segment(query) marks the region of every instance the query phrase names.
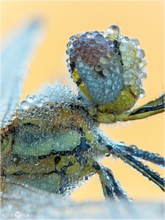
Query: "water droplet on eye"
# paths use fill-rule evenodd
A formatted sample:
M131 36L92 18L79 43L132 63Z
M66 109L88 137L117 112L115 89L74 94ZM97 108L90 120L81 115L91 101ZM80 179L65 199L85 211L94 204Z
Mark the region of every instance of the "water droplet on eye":
M110 30L115 31L119 33L119 26L115 25L111 25L109 28Z
M83 33L79 39L79 42L82 43L86 41L87 39L87 34L85 33L84 35Z
M111 73L110 72L109 70L105 68L104 70L103 68L103 73L106 77L107 76Z
M120 73L120 69L118 65L116 68L116 72L119 73Z
M109 79L107 82L108 85L112 85L112 80Z
M96 45L96 41L94 39L90 39L89 43L90 45L90 47L94 47Z
M77 59L77 61L81 61L81 56L78 56Z
M114 89L116 88L114 84L112 87L112 90L116 90Z
M79 68L83 67L83 62L78 62L77 64Z
M139 44L139 40L135 38L136 39L132 39L130 40L131 42L134 46L138 46Z
M113 40L119 35L119 31L120 31L118 26L116 25L112 25L108 28L107 33L107 37L108 35L110 39Z
M76 38L76 36L74 35L70 37L70 41L73 42Z
M107 56L108 58L112 58L112 55L110 51L108 53L107 51Z
M101 34L96 34L96 36L94 38L97 44L98 43L104 43L105 40L103 35Z
M144 58L145 55L144 50L140 49L137 51L137 58L141 58L140 59Z
M108 62L108 60L104 57L100 57L99 61L100 61L101 64L107 64Z
M95 69L97 72L102 71L102 67L99 65L98 64L95 68Z
M105 94L108 94L110 92L109 89L106 89L105 92Z

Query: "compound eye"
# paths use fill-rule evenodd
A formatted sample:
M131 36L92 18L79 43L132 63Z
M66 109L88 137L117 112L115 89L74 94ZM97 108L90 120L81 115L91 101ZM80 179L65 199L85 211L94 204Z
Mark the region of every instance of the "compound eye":
M127 90L132 96L133 101L131 101L131 104L136 101L138 97L143 95L144 91L142 88L142 83L146 75L144 68L145 67L144 52L140 47L137 39L131 39L120 34L118 26L112 25L108 30L101 32L95 31L91 32L87 32L83 34L78 34L70 38L70 42L68 44L67 55L68 53L68 58L67 62L70 69L71 74L75 82L79 82L77 84L82 92L95 104L102 105L108 105L115 102ZM81 81L83 85L79 86Z

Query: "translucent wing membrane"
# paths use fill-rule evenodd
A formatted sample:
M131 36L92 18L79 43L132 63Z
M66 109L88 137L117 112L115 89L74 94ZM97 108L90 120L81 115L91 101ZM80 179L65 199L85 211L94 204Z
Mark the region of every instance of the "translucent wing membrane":
M38 44L41 36L41 22L38 20L33 20L32 22L23 28L17 31L17 33L11 35L9 39L5 43L5 44L1 50L0 54L1 64L1 93L0 99L1 107L0 106L1 114L0 118L2 125L0 126L4 127L9 124L13 114L15 108L19 98L20 98L22 89L22 83L25 76L28 71L28 67L30 59L33 54L34 50Z

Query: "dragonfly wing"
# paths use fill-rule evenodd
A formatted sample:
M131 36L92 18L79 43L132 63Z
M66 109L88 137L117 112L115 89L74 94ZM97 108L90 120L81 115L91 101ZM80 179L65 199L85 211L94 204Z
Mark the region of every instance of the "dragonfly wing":
M5 43L0 52L1 66L1 79L0 108L0 115L1 127L4 127L8 125L12 119L16 106L21 95L23 79L28 71L28 67L30 59L32 56L36 47L40 41L42 35L41 28L41 21L37 20L33 20L30 24L25 25L24 27L19 29L16 33L12 34L8 40Z

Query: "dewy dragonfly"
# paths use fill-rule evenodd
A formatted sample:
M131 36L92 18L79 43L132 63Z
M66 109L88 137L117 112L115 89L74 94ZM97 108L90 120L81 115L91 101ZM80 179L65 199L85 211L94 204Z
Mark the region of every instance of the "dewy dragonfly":
M105 31L100 32L96 31L79 34L72 36L67 46L67 53L68 57L67 62L71 75L78 88L78 94L73 93L67 86L61 84L47 85L36 94L30 95L18 105L17 103L21 93L21 86L23 77L26 73L26 64L38 40L37 36L40 29L40 23L35 21L10 38L1 53L2 59L2 66L1 129L1 168L2 198L4 198L10 184L25 184L30 187L62 195L64 195L72 190L79 182L87 180L91 175L98 174L99 176L105 198L116 200L124 199L130 201L129 197L120 185L109 168L103 166L98 162L98 158L113 155L131 166L145 177L157 185L160 189L164 191L164 179L142 162L148 161L162 167L164 166L164 159L158 155L135 147L127 146L122 143L117 143L105 136L99 129L99 123L114 123L118 121L125 121L141 119L160 113L164 111L164 95L138 108L131 110L138 98L144 95L144 91L142 87L142 82L146 78L144 52L141 48L137 39L132 39L121 34L118 26L112 25Z

